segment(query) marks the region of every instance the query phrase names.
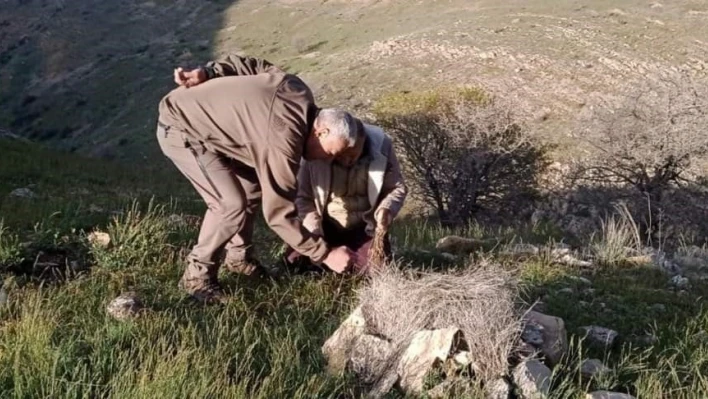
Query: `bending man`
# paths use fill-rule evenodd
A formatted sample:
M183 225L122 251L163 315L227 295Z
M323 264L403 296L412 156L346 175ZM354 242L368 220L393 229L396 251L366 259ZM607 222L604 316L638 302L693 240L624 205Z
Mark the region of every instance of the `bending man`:
M159 104L158 141L163 152L189 180L208 206L197 242L188 256L186 268L179 285L194 298L210 302L223 300L223 293L217 279L220 254L225 250L225 266L230 270L247 274L260 271L260 266L251 254L254 215L260 201L267 225L293 248L338 273L342 272L354 262L356 255L345 247L330 247L322 238L312 234L301 226L294 203L297 192L297 175L302 158L328 162L357 144L355 120L346 112L330 109L318 109L308 86L296 76L286 73L265 60L231 55L224 60L210 62L204 67L191 71L175 70L175 81L181 85L165 96Z

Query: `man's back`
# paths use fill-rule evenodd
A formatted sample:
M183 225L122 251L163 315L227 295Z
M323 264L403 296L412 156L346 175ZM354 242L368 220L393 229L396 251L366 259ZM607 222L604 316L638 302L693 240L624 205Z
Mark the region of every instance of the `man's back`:
M276 148L299 156L311 122L314 118L316 111L312 94L308 87L296 76L280 73L262 73L255 75L224 77L211 80L191 88L177 88L164 97L160 104L160 121L165 124L185 131L190 138L203 142L214 151L236 159L250 166L255 166L256 160L268 149Z

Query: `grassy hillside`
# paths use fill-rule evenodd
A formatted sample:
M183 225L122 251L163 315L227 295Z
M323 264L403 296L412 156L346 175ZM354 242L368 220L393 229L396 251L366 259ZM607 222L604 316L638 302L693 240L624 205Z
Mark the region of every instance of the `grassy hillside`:
M686 0L663 3L628 0L619 3L601 0L577 2L463 0L412 2L400 0L328 1L302 0L180 1L127 1L51 2L46 0L16 1L0 11L0 125L26 137L49 141L54 145L86 153L137 159L157 151L151 137L158 100L172 87L171 72L176 65L193 66L228 52L243 52L268 59L304 76L324 104L347 106L364 113L370 102L382 93L444 84L473 83L521 100L521 111L537 121L540 132L553 140L568 144L566 132L576 115L598 100L611 100L618 89L633 79L658 78L679 69L704 78L708 72L705 62L708 10L703 2Z
M199 223L170 215L199 215L204 208L168 169L118 166L104 161L61 155L19 141L3 141L2 187L0 253L7 302L0 305L0 396L10 398L60 397L73 398L119 397L306 398L359 397L359 387L348 377L327 376L320 347L354 305L356 289L367 282L352 277L287 275L277 282L248 280L224 273L224 280L234 299L222 307L200 307L189 300L176 288L185 253L195 240ZM514 243L525 242L543 245L563 238L540 225L498 230L476 226L463 234L478 238L493 238L498 244L475 254L473 261L461 256L453 260L435 253L435 241L450 232L416 220L402 220L392 234L401 264L414 269L432 269L442 272L474 266L479 259L488 259L518 276L525 302L542 299L549 313L564 318L574 345L554 376L554 398L581 398L586 390L604 388L634 393L639 398L699 398L708 394L706 379L708 343L705 339L708 319L703 305L708 286L702 279L693 279L686 290L673 289L667 276L652 266L597 266L582 268L557 265L545 251L518 262L501 254ZM111 299L128 290L138 292L148 310L139 318L123 322L112 319L104 310ZM621 343L607 352L580 345L578 327L590 324L613 328L620 333ZM603 359L614 371L599 380L580 379L577 374L581 359L589 356ZM281 241L260 225L256 237L265 261L273 262ZM113 250L98 250L89 244L85 234L97 227L113 234ZM31 188L35 198L7 197L9 190ZM594 246L612 249L611 236L601 236ZM591 251L593 247L588 243L579 249ZM177 192L178 202L170 202Z

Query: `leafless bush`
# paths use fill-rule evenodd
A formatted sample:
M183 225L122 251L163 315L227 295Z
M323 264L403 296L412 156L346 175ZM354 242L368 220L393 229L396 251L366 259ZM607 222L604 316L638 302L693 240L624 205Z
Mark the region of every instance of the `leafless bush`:
M521 318L515 307L517 296L517 287L507 272L486 263L476 268L464 270L456 274L431 273L416 277L410 273L393 268L376 275L370 283L359 292L360 305L370 332L385 337L391 341L397 353L402 353L413 334L421 330L456 327L461 329L474 359L477 376L481 381L491 381L508 371L507 360L520 331Z
M404 169L411 182L412 194L436 210L441 221L447 225L467 224L481 209L497 212L511 209L510 204L523 202L534 195L538 177L548 164L546 156L547 147L536 143L526 129L516 119L510 106L475 89L460 89L445 91L439 91L389 95L378 102L374 110L377 123L393 136L402 155Z
M658 205L662 201L664 192L673 185L692 180L691 169L694 161L708 154L708 135L705 130L708 125L708 85L704 82L697 82L685 76L639 84L628 90L619 105L597 107L582 124L577 134L594 148L577 172L577 177L582 180L595 183L629 185Z

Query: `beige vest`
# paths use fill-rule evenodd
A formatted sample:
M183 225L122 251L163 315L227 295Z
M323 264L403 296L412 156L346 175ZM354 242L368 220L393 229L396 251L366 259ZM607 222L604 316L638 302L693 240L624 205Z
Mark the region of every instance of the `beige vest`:
M385 134L382 129L376 126L365 124L365 130L369 140L369 153L372 158L367 168L366 185L366 197L368 201L368 210L362 215L367 225L366 229L369 234L373 235L375 228L375 222L373 218L373 214L384 182L384 178L388 161L387 157L381 153L381 148L384 142ZM330 197L332 177L332 169L322 161L312 161L318 172L312 176L313 180L312 183L315 188L315 203L319 214L323 216Z
M359 162L350 167L342 166L336 163L332 163L332 179L329 200L326 206L326 215L330 220L343 229L348 229L357 227L364 223L364 214L372 209L368 199L368 159L367 161Z

